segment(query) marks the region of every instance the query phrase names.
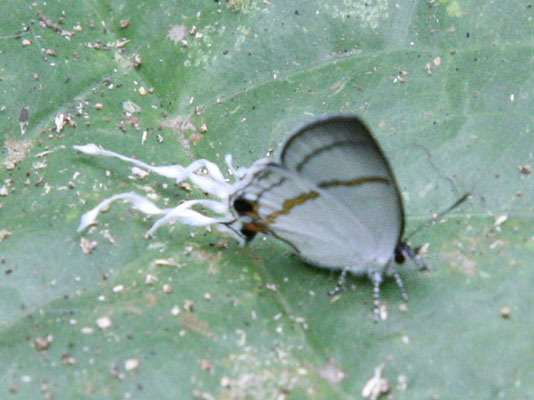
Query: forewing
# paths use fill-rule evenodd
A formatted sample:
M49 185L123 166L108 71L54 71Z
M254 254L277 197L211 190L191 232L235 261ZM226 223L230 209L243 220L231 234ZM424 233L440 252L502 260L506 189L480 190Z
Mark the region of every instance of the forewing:
M348 208L356 219L371 232L377 244L377 253L374 258L389 260L404 228L404 218L401 199L393 173L379 146L368 129L358 118L351 116L335 116L314 122L299 129L288 139L281 153L281 163L284 167L319 187Z

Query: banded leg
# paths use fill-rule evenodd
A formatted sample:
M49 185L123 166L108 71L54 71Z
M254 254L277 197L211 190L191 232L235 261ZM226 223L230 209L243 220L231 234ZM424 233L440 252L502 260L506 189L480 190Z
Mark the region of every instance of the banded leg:
M346 276L346 275L349 270L349 268L344 268L340 274L340 276L336 285L334 289L328 292L328 296L332 296L338 293L345 288Z
M372 276L372 281L374 286L373 295L373 318L375 323L378 323L380 316L380 285L382 281L382 276L380 272L374 272Z
M395 268L390 267L390 272L391 270L392 274L401 293L402 298L406 303L408 300L408 296L403 283L402 279L400 275Z

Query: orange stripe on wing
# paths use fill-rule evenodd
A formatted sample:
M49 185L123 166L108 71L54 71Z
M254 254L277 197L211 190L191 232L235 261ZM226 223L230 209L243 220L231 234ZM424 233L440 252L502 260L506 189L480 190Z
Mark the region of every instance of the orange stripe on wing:
M379 177L363 177L359 178L345 180L332 180L319 183L317 186L321 188L325 188L337 186L358 186L367 183L385 183L387 184L391 182L387 178Z

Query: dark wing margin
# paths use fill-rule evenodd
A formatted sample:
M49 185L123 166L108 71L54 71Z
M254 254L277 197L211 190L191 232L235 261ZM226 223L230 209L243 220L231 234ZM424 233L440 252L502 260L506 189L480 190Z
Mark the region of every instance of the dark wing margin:
M316 120L297 129L284 144L280 156L280 163L289 170L310 181L330 194L349 208L376 234L379 241L383 241L385 250L400 241L404 231L404 213L401 196L391 167L382 150L370 131L358 117L351 115L335 115Z

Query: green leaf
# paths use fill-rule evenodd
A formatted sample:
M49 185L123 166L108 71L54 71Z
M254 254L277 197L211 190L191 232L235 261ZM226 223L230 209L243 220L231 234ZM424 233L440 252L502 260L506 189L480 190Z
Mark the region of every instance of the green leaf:
M1 135L0 204L0 354L1 398L161 398L268 398L357 399L379 365L395 399L497 398L526 399L534 396L533 297L529 295L534 282L530 260L534 255L533 206L534 202L532 118L534 82L532 7L524 2L426 1L306 1L282 2L251 0L161 2L6 2L0 20L0 129ZM375 326L372 320L372 286L367 279L352 279L337 302L326 295L336 283L329 273L306 265L274 238L259 237L245 249L219 234L178 224L161 228L153 240L142 239L152 222L125 205L115 204L88 233L76 234L80 216L107 196L128 191L151 195L160 206L176 204L183 199L204 197L196 188L189 192L153 174L143 180L130 178L130 167L119 161L78 154L71 146L92 143L158 165L187 163L202 157L223 165L224 154L232 153L236 164L246 167L283 141L295 127L320 116L339 112L359 114L371 127L394 168L405 202L408 232L469 190L473 199L412 239L413 244L430 244L424 260L432 269L424 274L408 263L401 272L410 300L405 311L395 281L386 281L380 293L389 317ZM81 239L97 243L91 254L82 253ZM56 128L55 118L61 113L65 127Z

